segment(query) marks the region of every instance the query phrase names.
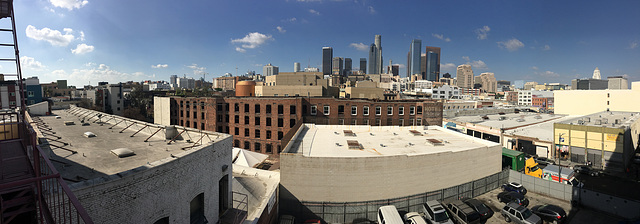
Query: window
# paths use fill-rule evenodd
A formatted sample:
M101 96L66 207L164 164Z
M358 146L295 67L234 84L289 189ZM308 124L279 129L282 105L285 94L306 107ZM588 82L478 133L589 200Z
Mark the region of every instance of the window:
M380 126L381 124L381 123L380 119L376 118L378 119L375 119L375 126Z
M397 125L401 126L404 126L404 119L401 118L398 120L399 124Z
M260 117L255 117L254 120L254 124L256 125L260 125Z
M417 118L416 121L416 125L420 126L421 124L422 126L422 119L421 118Z
M357 119L353 118L355 119L351 119L350 122L351 125L356 125L357 123Z
M201 119L205 119L205 113L203 112L201 112Z
M284 106L282 105L278 105L278 114L283 114L284 112Z
M294 125L295 127L296 121L295 119L290 119L290 127L291 129Z
M338 105L338 114L344 114L344 105Z
M254 151L258 151L257 152L261 151L261 144L256 142L255 144L254 142Z
M257 104L254 106L255 110L254 108L255 113L260 113L260 106L261 105Z
M400 106L398 109L399 116L400 115L404 115L404 106Z
M234 140L234 147L240 147L240 143L239 140Z
M296 106L294 105L290 105L290 114L296 114Z
M266 131L266 139L271 139L271 131Z
M415 119L411 118L410 117L408 125L410 126L414 126L415 125L414 120Z
M417 108L417 112L418 114L422 114L423 110L422 112L422 106L418 106Z
M183 117L184 111L181 110L180 113L180 117Z
M278 118L277 123L278 121L278 127L283 127L284 126L283 122L283 118Z
M250 132L248 128L245 128L244 131L244 137L249 137L250 136Z
M266 118L266 126L271 126L271 118Z
M234 133L235 135L239 135L239 128L237 127L234 128Z
M229 115L225 115L225 122L229 123Z
M415 115L415 106L410 106L410 115Z
M393 115L393 107L392 106L388 106L387 109L387 114L389 115Z
M272 153L272 145L271 144L267 144L266 147L266 153Z
M239 105L240 104L236 103L234 105L234 112L239 112Z
M244 149L250 150L250 143L247 141L245 141L244 144Z
M249 125L249 116L244 116L244 123L245 125Z
M221 112L222 110L223 112L223 104L217 104L216 106L216 110Z
M310 114L312 115L316 115L317 113L317 106L315 105L313 105L309 108L311 108Z
M27 91L27 96L30 97L34 97L34 95L35 95L33 91Z
M254 131L255 137L256 138L260 138L260 131L261 130L257 129Z
M247 113L249 112L249 104L244 104L244 112Z
M369 115L369 106L364 106L363 109L363 115Z
M351 109L351 115L357 115L357 106L352 106Z
M272 106L270 105L266 105L265 112L265 113L270 114L271 112Z
M278 140L281 140L283 137L283 132L282 131L278 131Z
M234 118L234 123L238 124L239 122L239 115L235 115Z
M193 118L196 119L197 119L197 113L195 110L193 113Z
M369 125L369 121L370 120L366 119L362 121L364 122L364 125Z
M376 106L375 110L375 114L377 115L381 115L381 106Z
M323 107L324 116L325 115L329 115L330 113L330 106L327 105Z

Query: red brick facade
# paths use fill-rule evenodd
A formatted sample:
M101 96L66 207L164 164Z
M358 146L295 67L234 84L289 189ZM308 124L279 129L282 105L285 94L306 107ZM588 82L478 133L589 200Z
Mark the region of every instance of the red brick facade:
M357 99L353 100L329 98L282 97L215 97L209 98L171 97L171 124L212 131L228 133L234 136L233 146L272 155L277 157L287 143L286 136L290 136L296 131L294 127L298 122L323 124L366 125L379 126L442 125L442 103L434 100L414 100L382 101Z

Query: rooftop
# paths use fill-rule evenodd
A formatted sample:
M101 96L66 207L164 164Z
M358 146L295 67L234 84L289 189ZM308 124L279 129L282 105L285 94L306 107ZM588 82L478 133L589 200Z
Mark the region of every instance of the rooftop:
M562 122L568 120L574 119L580 116L557 116L558 118L556 119L524 127L516 128L508 130L505 130L505 134L510 135L526 136L527 137L538 138L539 140L552 142L554 138L554 134L552 130L554 123Z
M345 125L324 125L304 124L301 128L297 137L292 140L288 153L296 153L314 157L375 157L384 156L434 154L436 153L461 151L496 145L495 143L465 135L436 126L423 127L409 126L383 126Z
M530 125L557 119L564 117L563 115L547 114L521 112L519 113L515 113L487 115L479 116L481 115L455 117L448 120L460 122L470 123L482 125L487 127L508 129L513 128Z
M35 118L39 131L39 137L48 139L48 145L44 143L43 149L51 148L50 159L67 182L76 182L116 174L142 166L149 165L157 161L171 157L180 157L183 152L196 149L222 138L221 134L212 132L200 132L194 129L188 129L182 136L185 140L178 140L168 144L170 140L166 140L164 126L156 125L112 115L105 114L95 111L78 108L69 110L53 110L53 116L41 116ZM125 148L132 150L135 155L119 158L110 150ZM87 116L85 122L89 125L84 125L81 121L85 115L104 114L100 120L95 116ZM85 137L84 132L93 132L97 137ZM70 121L74 122L73 126L64 124ZM182 131L183 127L178 127L178 132ZM200 144L194 144L201 139ZM136 131L143 128L140 132Z
M640 118L640 113L636 112L630 112L608 111L604 111L602 112L596 113L567 120L559 123L566 124L580 125L600 127L619 128L622 126L630 127L633 122Z

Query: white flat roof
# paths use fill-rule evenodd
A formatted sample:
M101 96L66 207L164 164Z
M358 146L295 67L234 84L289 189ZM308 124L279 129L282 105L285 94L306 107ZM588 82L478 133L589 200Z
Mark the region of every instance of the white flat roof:
M481 147L494 146L498 144L435 126L424 127L420 126L376 126L352 125L322 125L306 124L301 127L299 135L292 141L291 148L286 152L291 153L299 153L306 156L319 157L368 157L429 154L469 150ZM357 141L358 148L351 148L347 141ZM442 142L437 145L430 143L429 138ZM344 130L350 130L356 136L348 136ZM418 136L411 132L417 132Z
M462 116L448 119L454 121L470 123L478 124L483 126L497 128L509 128L521 126L534 124L550 120L555 120L564 117L564 115L546 114L533 113L523 112L518 113L507 113L503 115L496 114L490 115L484 115ZM488 117L490 119L483 119L484 116ZM503 120L499 120L504 116Z

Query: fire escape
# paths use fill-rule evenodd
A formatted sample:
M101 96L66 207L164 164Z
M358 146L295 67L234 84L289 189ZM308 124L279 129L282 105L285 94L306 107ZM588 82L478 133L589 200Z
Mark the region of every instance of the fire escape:
M16 62L16 74L4 74L5 79L13 81L0 81L5 82L15 81L15 87L19 92L19 98L14 107L7 109L0 108L0 224L11 223L93 223L89 216L50 161L38 145L36 130L29 124L33 122L26 110L25 89L21 72L13 6L13 0L0 0L0 20L9 18L11 27L5 28L0 26L0 33L11 33L14 43L0 43L0 48L13 47L15 54L5 58L0 58L0 61Z

